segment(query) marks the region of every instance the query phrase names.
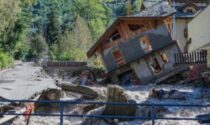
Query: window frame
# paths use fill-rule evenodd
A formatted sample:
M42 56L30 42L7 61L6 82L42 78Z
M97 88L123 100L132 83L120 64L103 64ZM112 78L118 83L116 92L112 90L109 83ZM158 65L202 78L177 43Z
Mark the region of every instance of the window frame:
M168 56L165 51L159 51L159 53L158 53L162 62L165 64L166 64L170 61L169 60ZM164 58L162 55L165 55L166 59L166 60L165 62L163 58Z
M115 48L112 52L112 55L114 59L116 64L119 66L126 64L126 61L120 49L118 47L116 50ZM120 57L115 57L117 56L113 53L118 52L120 53L118 53Z
M153 50L152 45L150 41L148 36L145 35L143 36L138 39L140 41L138 41L141 47L145 52L149 52ZM146 50L143 46L144 42L143 44L144 41L146 45L145 44L146 48Z

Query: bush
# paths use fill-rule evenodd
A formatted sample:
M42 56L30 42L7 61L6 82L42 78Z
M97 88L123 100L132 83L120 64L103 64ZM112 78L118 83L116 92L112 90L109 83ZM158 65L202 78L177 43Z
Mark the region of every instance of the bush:
M8 67L12 65L13 64L13 60L12 56L8 53L7 53L0 51L0 69Z

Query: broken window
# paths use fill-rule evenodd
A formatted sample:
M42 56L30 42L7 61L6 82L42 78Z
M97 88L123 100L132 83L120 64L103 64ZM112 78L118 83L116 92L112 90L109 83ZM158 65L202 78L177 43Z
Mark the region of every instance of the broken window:
M151 51L152 49L152 47L148 37L146 36L139 38L139 43L140 41L141 47L142 47L144 51Z
M120 50L118 49L117 49L113 51L113 56L115 60L118 65L122 65L125 64L125 60Z
M186 27L184 30L184 37L187 38L188 38L188 29Z
M187 9L186 12L191 13L193 13L193 10L191 9Z
M148 62L150 67L155 74L157 74L161 72L161 67L156 57L154 57L150 59L149 62Z
M166 54L167 53L161 52L159 54L161 58L162 62L167 63L168 63L168 58Z
M117 30L112 34L110 39L112 40L110 41L115 41L120 39L121 37L118 31Z

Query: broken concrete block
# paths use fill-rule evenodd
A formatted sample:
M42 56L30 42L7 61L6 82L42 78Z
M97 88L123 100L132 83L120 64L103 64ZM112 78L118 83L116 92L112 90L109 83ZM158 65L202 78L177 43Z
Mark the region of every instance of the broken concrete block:
M104 93L100 93L96 91L92 88L87 86L76 85L68 83L62 83L57 85L63 89L61 90L68 91L80 94L82 95L84 99L94 99L98 98L103 99L106 97L102 94Z
M56 100L60 100L60 99L62 96L62 91L57 89L50 89L48 90L47 90L43 92L42 93L38 100L47 100L45 101L50 100L48 101ZM59 111L60 107L60 105L56 103L35 103L35 112L50 112Z
M129 99L129 98L126 94L122 88L116 85L109 85L107 89L108 89L107 92L107 102L122 103L137 103L134 101ZM137 107L136 105L131 105L133 106L129 105L130 106L124 105L123 106L117 105L106 105L105 107L105 111L102 113L105 115L122 115L131 116L135 116Z

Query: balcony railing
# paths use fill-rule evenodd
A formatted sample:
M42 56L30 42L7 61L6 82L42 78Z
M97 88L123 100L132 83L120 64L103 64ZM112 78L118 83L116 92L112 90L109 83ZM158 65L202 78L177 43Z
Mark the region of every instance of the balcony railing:
M207 63L207 51L205 50L201 50L203 51L198 51L187 53L179 53L175 54L175 64L192 64L203 63Z

